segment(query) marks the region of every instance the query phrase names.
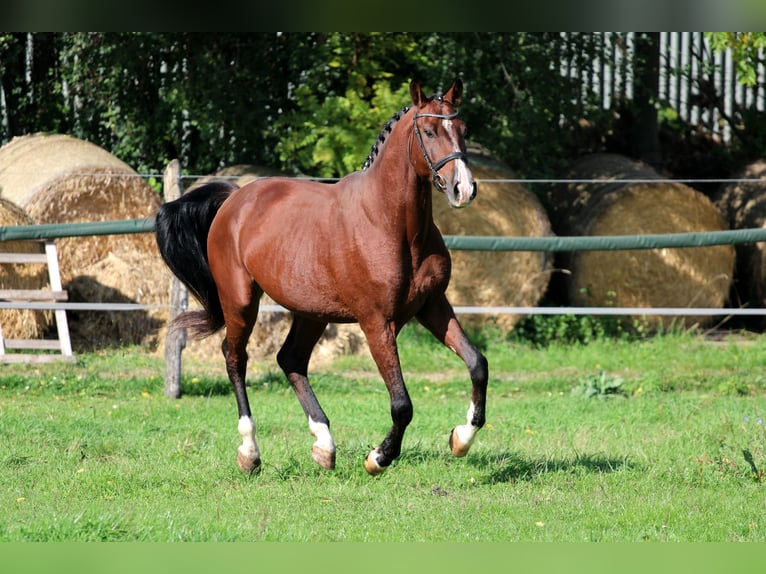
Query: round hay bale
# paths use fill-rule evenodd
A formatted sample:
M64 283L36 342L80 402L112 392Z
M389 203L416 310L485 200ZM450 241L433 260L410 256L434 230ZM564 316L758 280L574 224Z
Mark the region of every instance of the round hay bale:
M766 227L766 160L761 159L750 164L735 174L731 179L760 180L732 182L722 185L716 197L715 203L719 207L731 229L749 229ZM738 295L738 303L758 307L766 307L766 242L736 244L735 289Z
M509 168L480 148L471 146L468 151L469 166L478 185L477 197L471 205L464 209L452 209L446 200L434 191L433 212L436 223L443 235L511 236L539 237L552 235L549 218L538 198L518 182L491 181L516 178ZM536 306L548 288L552 267L552 255L546 252L514 251L501 252L452 250L452 275L446 295L453 306ZM518 315L501 315L495 320L503 329L511 330L522 317ZM486 317L466 315L460 318L463 324L471 325L486 321Z
M551 206L554 231L559 235L635 235L688 232L720 231L728 228L720 212L705 195L679 183L652 182L662 177L646 164L613 154L594 154L577 161L563 178L571 180L602 179L605 183L567 183L551 186L548 197ZM581 251L561 254L560 266L571 273L566 282L566 295L570 304L580 306L649 307L690 307L721 308L727 300L733 276L734 250L731 244L701 248L601 251ZM686 327L708 324L710 317L692 316L673 318L653 316L645 318L651 327L679 322Z
M49 313L30 310L1 309L0 314L0 327L5 338L30 339L41 338L48 324L49 318ZM43 289L48 287L48 277L45 265L41 264L0 264L0 289ZM20 208L10 201L0 198L0 226L33 225L34 221ZM36 241L15 241L0 241L0 252L7 253L45 253L43 243Z
M159 196L132 168L108 152L91 143L62 134L33 134L15 138L0 149L0 189L3 197L12 199L23 208L36 223L73 223L154 217L160 204ZM127 260L136 265L136 276L158 277L159 259L153 235L149 233L62 238L57 241L62 283L70 293L70 302L82 301L86 290L90 301L108 301L106 297L118 287L121 301L141 301L152 304L168 304L167 292L149 300L141 294L138 283L126 280L117 286L110 286L111 276L122 274L121 269L111 269L110 265ZM90 332L99 340L109 339L111 331L99 331L104 325L94 312L86 315L96 322ZM133 331L137 332L146 327L146 321L140 318L140 312L125 311L123 322L137 321ZM111 332L113 343L128 342L123 337L125 327ZM82 288L85 279L72 283L79 275L90 279L90 291ZM98 295L92 291L97 284L105 286L105 293ZM82 334L88 332L87 324L80 321ZM71 320L78 322L77 313L71 312Z
M0 186L2 196L22 207L37 223L72 223L154 217L160 204L159 197L143 179L129 166L105 150L89 142L61 134L34 134L15 138L0 149ZM111 253L147 252L155 240L150 233L121 235L63 238L57 242L62 278L65 284L87 267L106 258Z
M136 252L111 253L104 259L89 266L67 284L70 300L103 303L136 303L151 306L168 305L171 274L158 254ZM151 347L157 346L159 330L167 321L169 313L165 307L145 310L121 311L68 311L70 335L75 346L82 349L96 349L110 346L139 344Z

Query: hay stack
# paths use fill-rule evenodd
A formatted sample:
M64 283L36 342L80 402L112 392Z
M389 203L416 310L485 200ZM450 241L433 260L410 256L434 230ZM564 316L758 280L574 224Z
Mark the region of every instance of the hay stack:
M0 149L0 186L2 196L19 204L36 223L71 223L153 217L160 203L158 196L140 176L126 164L98 146L66 135L54 134L34 134L15 138ZM101 288L107 293L113 293L116 278L123 273L111 264L121 261L130 261L137 266L136 273L145 277L162 277L165 271L158 254L152 233L64 238L57 241L62 280L69 293L70 301L109 300L106 295L96 296L93 290ZM151 332L153 321L147 321L140 312L126 311L124 321L137 321L131 330L144 335L139 339L124 340L117 332L112 332L113 343L133 343L152 342L155 334ZM125 281L118 284L119 300L138 301L154 304L167 304L168 294L146 299L135 282ZM89 277L87 293L80 291L83 280L75 281L79 276ZM99 320L92 326L92 332L105 327ZM69 321L78 322L77 312L71 312ZM97 336L101 339L109 339L110 333L104 331ZM90 329L81 321L83 335ZM88 313L88 317L96 317L95 313Z
M762 181L746 181L727 183L722 186L716 198L716 203L732 229L766 228L766 160L759 160L747 166L731 178L734 179L756 179ZM757 307L766 307L766 242L736 244L737 260L735 278L739 302Z
M443 235L511 236L536 237L553 235L548 216L538 199L520 183L510 182L480 181L485 180L516 178L511 170L478 146L468 149L469 163L474 179L479 180L477 197L471 205L464 209L451 208L445 198L435 191L433 203L434 219ZM453 306L534 306L539 302L546 290L550 279L552 258L549 253L516 251L502 252L464 251L453 250L452 255L452 277L446 294ZM502 315L497 318L498 325L509 330L522 318L517 315ZM486 317L462 316L461 323L486 322Z
M0 323L4 338L32 339L42 338L48 322L47 314L39 311L4 309L0 311ZM48 275L44 265L32 264L0 264L0 289L43 289L48 287ZM8 200L0 198L0 226L30 225L35 222L20 208ZM0 252L9 253L44 253L44 247L42 243L34 241L1 241L0 246Z
M554 230L558 235L632 235L724 230L728 229L719 210L702 194L682 184L650 181L638 183L622 180L645 180L660 179L659 175L648 165L614 154L594 154L581 159L565 174L564 179L599 179L608 183L577 183L553 185L548 194ZM562 254L560 265L571 272L565 288L568 300L572 305L630 307L722 307L727 300L733 274L734 250L731 245L700 248L614 251L584 251ZM674 320L686 326L709 323L710 317L683 317ZM648 317L649 325L669 324L674 318Z

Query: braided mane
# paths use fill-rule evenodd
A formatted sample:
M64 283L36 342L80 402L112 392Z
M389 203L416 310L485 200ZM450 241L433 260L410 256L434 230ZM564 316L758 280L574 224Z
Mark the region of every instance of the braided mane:
M406 106L397 112L386 122L372 147L370 152L362 166L362 171L367 170L372 164L374 160L378 155L380 146L385 142L387 135L391 133L393 127L403 115L407 113L411 106Z

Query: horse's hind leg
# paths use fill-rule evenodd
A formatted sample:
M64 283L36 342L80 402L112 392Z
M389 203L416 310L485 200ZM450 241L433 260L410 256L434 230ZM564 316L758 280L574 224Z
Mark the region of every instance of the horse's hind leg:
M307 374L309 361L313 349L326 327L326 323L313 321L305 318L294 316L290 330L284 344L277 355L277 360L294 390L308 420L309 430L316 439L312 448L312 457L321 466L326 469L334 469L335 465L336 448L329 427L329 420L319 403L308 380Z
M232 384L237 403L239 416L238 431L242 439L242 444L238 447L237 464L243 472L251 473L260 470L261 461L260 454L255 437L255 426L249 404L246 387L246 371L248 358L246 347L258 315L258 303L260 294L256 293L254 298L249 300L238 308L228 301L223 306L226 319L226 336L222 344L222 350L224 357L228 376Z
M486 359L467 337L455 316L452 308L445 297L441 296L429 302L420 312L417 317L420 322L433 333L435 337L459 356L466 363L472 383L472 392L466 424L456 426L451 432L449 443L453 454L458 457L465 456L469 450L477 432L485 423L485 410L488 375L488 364Z

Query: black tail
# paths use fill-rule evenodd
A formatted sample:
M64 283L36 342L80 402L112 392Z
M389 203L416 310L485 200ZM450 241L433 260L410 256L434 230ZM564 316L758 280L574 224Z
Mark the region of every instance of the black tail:
M207 238L213 220L222 204L229 195L239 187L235 184L223 181L214 181L191 190L174 201L163 204L158 211L156 218L156 238L160 254L172 273L181 280L205 309L201 311L188 312L178 316L173 323L173 328L190 328L195 336L204 337L217 331L224 326L224 319L218 292L209 267L207 252Z

